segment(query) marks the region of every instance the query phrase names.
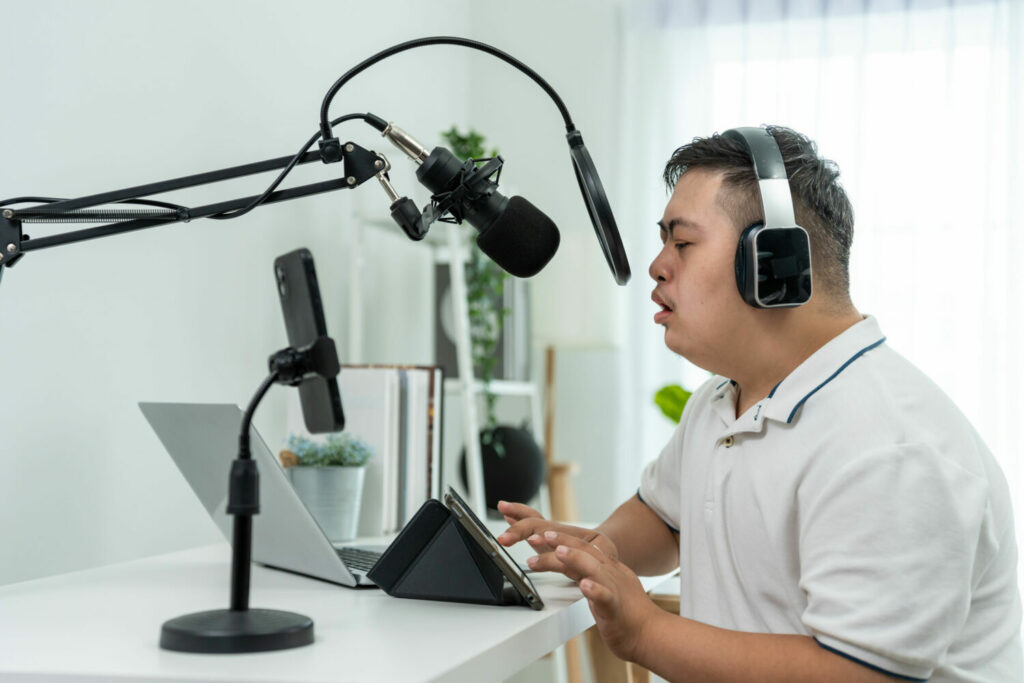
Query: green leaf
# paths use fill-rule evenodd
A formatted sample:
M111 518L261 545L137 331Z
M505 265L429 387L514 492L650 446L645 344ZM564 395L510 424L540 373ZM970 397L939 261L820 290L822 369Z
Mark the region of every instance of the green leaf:
M684 389L679 385L668 385L658 390L653 399L657 405L668 418L677 423L680 421L683 410L692 393Z

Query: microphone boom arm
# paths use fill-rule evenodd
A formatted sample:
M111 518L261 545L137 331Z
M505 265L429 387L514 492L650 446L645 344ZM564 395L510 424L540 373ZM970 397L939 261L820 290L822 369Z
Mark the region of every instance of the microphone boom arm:
M199 174L71 199L62 200L15 210L10 205L34 200L30 198L8 200L0 204L4 207L0 214L0 266L12 267L26 252L178 222L187 222L193 219L213 217L251 207L262 195L256 195L190 208L185 207L167 208L162 213L152 212L127 220L116 220L113 211L85 212L81 210L106 204L130 202L148 196L284 168L293 162L298 165L321 160L318 152L305 152L297 157L286 156ZM342 189L352 189L373 178L388 165L385 157L351 142L343 144L344 174L342 178L313 183L268 193L256 206L284 201ZM22 233L22 223L81 222L83 218L105 216L117 222L33 239Z

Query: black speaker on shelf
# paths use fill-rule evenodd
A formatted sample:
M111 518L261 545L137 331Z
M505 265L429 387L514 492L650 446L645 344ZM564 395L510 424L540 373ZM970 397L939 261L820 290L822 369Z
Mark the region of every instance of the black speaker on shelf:
M527 428L507 425L500 425L495 428L490 442L485 442L482 431L480 443L486 505L489 510L496 510L498 501L503 500L526 503L536 496L547 476L547 466L544 453ZM462 486L467 489L466 452L464 448L460 456L459 473ZM495 443L501 443L500 453Z

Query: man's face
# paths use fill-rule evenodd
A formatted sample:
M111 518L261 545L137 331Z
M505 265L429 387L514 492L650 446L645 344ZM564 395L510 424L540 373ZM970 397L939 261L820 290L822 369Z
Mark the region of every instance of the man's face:
M743 329L752 309L744 303L737 289L734 272L734 260L739 235L736 227L717 199L722 181L722 173L695 169L683 174L677 183L660 222L663 247L650 266L649 274L657 283L651 298L662 308L654 317L654 323L665 326L665 342L668 347L700 367L720 373L727 367L731 352L743 344Z

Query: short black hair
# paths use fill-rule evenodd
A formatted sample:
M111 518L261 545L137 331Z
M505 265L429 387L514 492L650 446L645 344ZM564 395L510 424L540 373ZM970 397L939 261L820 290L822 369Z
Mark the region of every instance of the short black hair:
M838 179L840 172L835 162L818 156L816 144L806 136L783 126L765 126L776 141L784 161L793 200L796 222L808 231L811 243L813 264L820 284L830 296L849 300L849 257L854 225L854 213L846 193ZM670 192L684 173L691 169L699 168L724 172L723 187L732 191L724 196L720 192L719 200L740 231L755 222L764 220L757 180L749 154L741 143L717 133L709 137L697 138L675 150L665 167L664 178Z

